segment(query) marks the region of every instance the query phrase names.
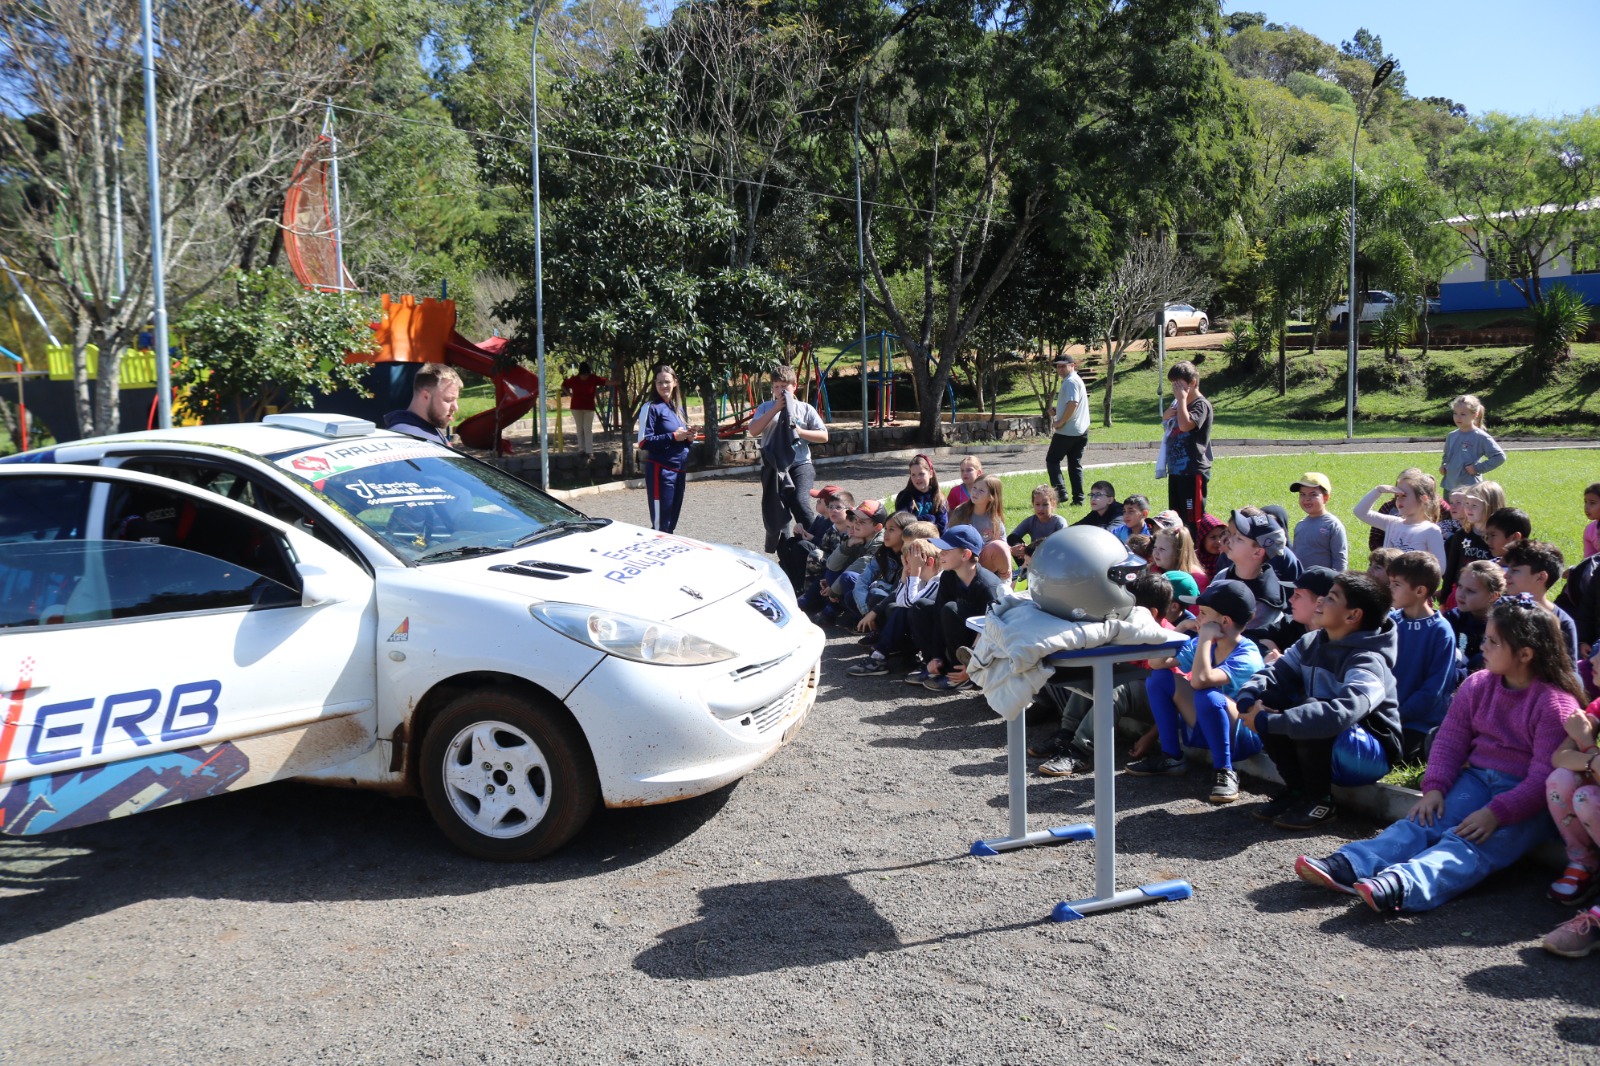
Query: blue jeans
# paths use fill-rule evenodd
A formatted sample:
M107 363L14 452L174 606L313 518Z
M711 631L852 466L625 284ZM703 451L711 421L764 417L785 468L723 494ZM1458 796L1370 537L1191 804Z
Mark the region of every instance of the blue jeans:
M1502 772L1468 766L1446 796L1442 815L1430 827L1405 819L1394 823L1372 840L1349 843L1339 849L1358 877L1367 877L1386 869L1398 873L1405 887L1403 911L1426 911L1437 907L1479 883L1492 873L1508 866L1530 850L1555 835L1554 825L1543 811L1520 823L1500 826L1486 841L1477 844L1464 840L1452 830L1462 819L1520 783L1521 779Z
M1231 769L1235 758L1243 760L1262 751L1261 737L1228 714L1226 695L1218 688L1193 691L1196 721L1192 727L1183 721L1175 700L1176 676L1170 669L1153 670L1146 682L1151 712L1157 726L1163 753L1178 758L1185 746L1209 748L1215 770Z
M890 606L886 610L884 619L874 651L884 657L912 650L910 632L909 609L901 606Z

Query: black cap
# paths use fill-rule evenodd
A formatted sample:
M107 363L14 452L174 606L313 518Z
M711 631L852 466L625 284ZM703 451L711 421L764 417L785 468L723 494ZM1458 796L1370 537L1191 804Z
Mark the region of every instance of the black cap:
M1212 582L1198 597L1179 597L1182 602L1207 607L1232 620L1241 628L1251 620L1256 608L1256 597L1246 585L1236 580L1226 579Z
M1328 595L1333 587L1335 580L1338 576L1338 572L1328 568L1319 566L1305 567L1292 586L1297 589L1307 589L1319 597Z

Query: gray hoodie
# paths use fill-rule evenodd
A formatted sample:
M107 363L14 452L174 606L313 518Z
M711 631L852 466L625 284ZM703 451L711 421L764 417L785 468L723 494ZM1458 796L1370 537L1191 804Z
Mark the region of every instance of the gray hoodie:
M1506 453L1487 432L1476 428L1469 431L1455 429L1448 434L1444 445L1442 465L1445 470L1439 490L1446 497L1456 488L1475 484L1484 480L1483 476L1505 462ZM1464 468L1470 465L1475 466L1475 473L1468 473Z
M1393 669L1398 649L1398 631L1392 619L1386 618L1377 630L1359 630L1338 641L1330 641L1322 629L1306 634L1277 660L1248 680L1234 699L1242 711L1260 702L1283 713L1257 715L1256 732L1298 739L1331 739L1359 722L1379 742L1392 766L1401 756L1401 728Z

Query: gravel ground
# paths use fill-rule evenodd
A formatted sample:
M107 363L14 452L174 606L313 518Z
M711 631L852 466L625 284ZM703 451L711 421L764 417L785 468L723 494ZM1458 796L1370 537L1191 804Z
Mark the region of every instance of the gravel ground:
M1249 819L1248 804L1211 810L1200 778L1119 780L1119 884L1185 877L1195 897L1058 924L1045 920L1052 903L1093 891L1093 845L1069 844L978 860L965 854L971 840L1005 830L1004 725L978 697L937 697L886 679L848 680L843 667L859 650L842 634L829 642L821 698L796 741L738 786L671 807L603 813L562 853L540 864L501 867L461 857L434 831L419 801L293 785L272 786L52 837L0 842L0 959L15 992L0 1028L0 1062L706 1062L791 1059L857 1062L1567 1062L1600 1060L1600 989L1591 962L1547 957L1535 940L1567 913L1542 899L1548 872L1518 867L1433 915L1387 920L1293 880L1289 865L1299 851L1322 853L1375 827L1352 818L1311 839L1295 839ZM692 484L681 532L760 546L754 482L733 479ZM1028 796L1036 827L1092 817L1091 780L1035 781ZM900 461L825 467L826 479L881 493L904 481ZM580 501L586 511L639 521L643 494L615 492ZM1040 466L1037 449L985 457L1000 471Z

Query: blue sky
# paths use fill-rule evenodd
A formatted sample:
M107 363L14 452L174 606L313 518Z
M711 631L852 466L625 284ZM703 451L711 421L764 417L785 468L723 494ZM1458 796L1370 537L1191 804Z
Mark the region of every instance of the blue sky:
M1336 45L1363 26L1382 38L1384 49L1398 60L1407 77L1407 91L1416 97L1445 96L1464 104L1475 114L1490 110L1551 116L1600 106L1600 0L1525 0L1493 3L1484 0L1225 0L1224 11L1262 11L1271 22L1298 26Z

